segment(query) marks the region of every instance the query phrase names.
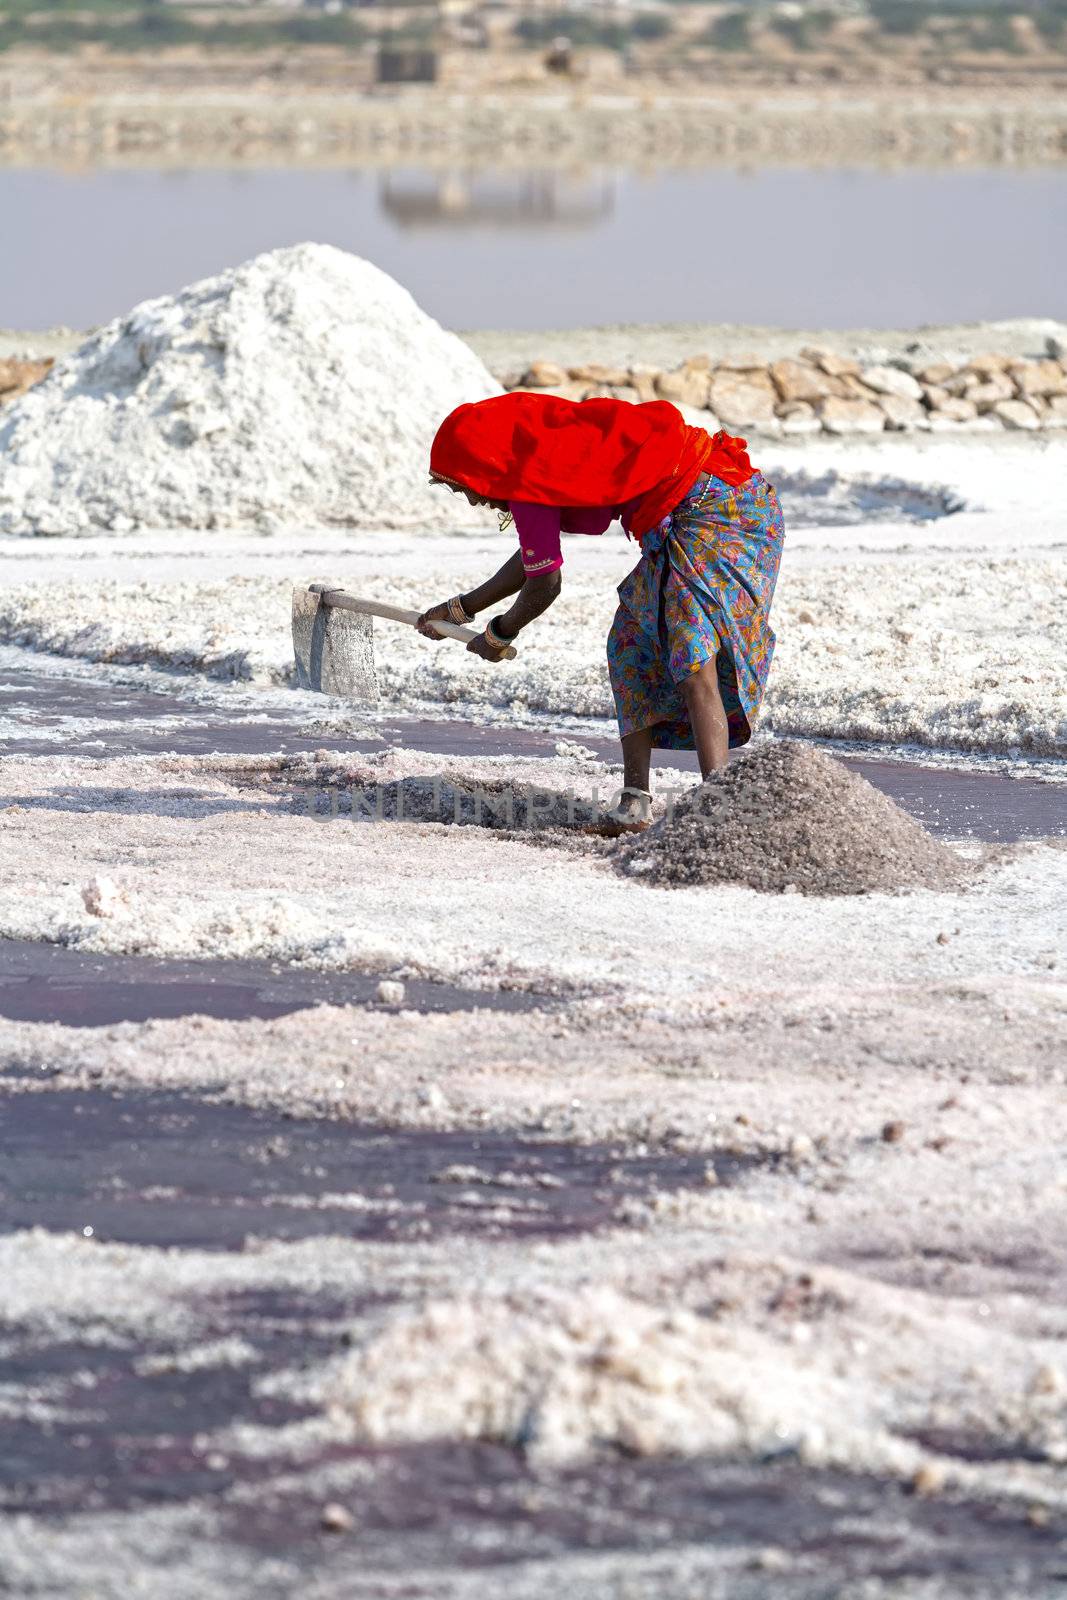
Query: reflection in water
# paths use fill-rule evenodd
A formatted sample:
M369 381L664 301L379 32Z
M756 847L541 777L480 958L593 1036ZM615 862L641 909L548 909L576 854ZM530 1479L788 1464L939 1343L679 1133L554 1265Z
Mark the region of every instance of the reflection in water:
M0 248L0 323L28 329L63 322L82 328L267 250L312 239L356 252L399 280L431 314L450 327L535 329L621 322L724 321L804 328L894 326L1012 317L1067 315L1067 167L1053 170L677 170L633 171L617 166L557 173L456 170L449 178L413 166L394 169L380 184L367 171L278 169L93 170L75 173L0 166L0 219L18 218L9 248Z
M588 227L613 215L617 189L616 179L605 175L584 176L563 172L515 172L511 173L404 171L385 173L378 186L380 209L405 229L433 226L458 227L485 225L495 227L530 226Z

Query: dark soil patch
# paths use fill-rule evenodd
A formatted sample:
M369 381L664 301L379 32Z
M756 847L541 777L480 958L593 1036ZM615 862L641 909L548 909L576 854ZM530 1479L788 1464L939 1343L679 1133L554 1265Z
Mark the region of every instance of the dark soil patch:
M85 952L32 941L0 940L0 1017L23 1021L60 1023L77 1028L196 1014L230 1020L277 1017L317 1005L347 1005L396 1010L377 999L378 977L354 972L333 973L282 967L265 960L182 960ZM425 1013L482 1009L517 1011L544 1007L547 998L518 991L479 991L416 979L406 981L403 1007Z
M328 1120L297 1120L269 1110L212 1103L172 1093L40 1090L0 1095L0 1232L39 1226L55 1231L91 1232L99 1239L151 1245L237 1250L249 1236L291 1240L328 1235L391 1242L447 1235L552 1238L612 1226L626 1201L705 1184L709 1157L674 1152L636 1156L604 1144L574 1145L488 1132L409 1131ZM718 1181L725 1184L756 1164L755 1158L723 1154L713 1160Z

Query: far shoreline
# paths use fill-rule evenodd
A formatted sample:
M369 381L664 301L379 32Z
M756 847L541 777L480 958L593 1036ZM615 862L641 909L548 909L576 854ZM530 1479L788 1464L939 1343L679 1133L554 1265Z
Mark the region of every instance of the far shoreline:
M795 329L746 324L712 323L627 323L542 330L470 329L453 330L493 372L537 359L568 364L588 362L674 366L699 353L722 359L752 354L758 362L796 355L809 346L869 360L891 360L895 357L967 360L993 351L1011 357L1044 357L1059 347L1067 352L1067 322L1049 317L1030 317L965 323L935 324L901 328ZM0 328L0 359L58 359L78 348L96 329L77 330L62 325L42 330Z

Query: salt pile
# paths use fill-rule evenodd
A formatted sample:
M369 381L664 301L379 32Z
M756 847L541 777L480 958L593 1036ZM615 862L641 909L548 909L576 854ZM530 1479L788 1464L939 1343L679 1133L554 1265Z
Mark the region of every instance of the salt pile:
M773 1344L748 1327L742 1337L682 1307L662 1309L603 1284L569 1290L527 1284L519 1294L440 1298L401 1312L348 1354L316 1368L264 1381L260 1392L349 1414L355 1437L373 1443L409 1443L440 1439L485 1439L519 1446L539 1466L565 1466L613 1446L635 1455L757 1455L788 1446L799 1451L810 1441L823 1457L847 1459L863 1439L869 1461L881 1443L855 1392L811 1361L802 1372ZM827 1412L846 1418L828 1437Z
M653 883L676 886L733 882L761 890L840 895L893 890L915 885L944 889L959 882L963 870L959 858L878 790L827 754L798 742L784 741L757 748L696 788L620 853L623 869Z
M487 370L465 345L422 312L408 292L370 263L333 247L305 244L268 253L170 296L145 302L100 330L5 413L0 429L0 533L62 534L172 527L225 528L294 526L452 526L458 517L455 498L428 485L429 448L438 423L454 406L499 392Z

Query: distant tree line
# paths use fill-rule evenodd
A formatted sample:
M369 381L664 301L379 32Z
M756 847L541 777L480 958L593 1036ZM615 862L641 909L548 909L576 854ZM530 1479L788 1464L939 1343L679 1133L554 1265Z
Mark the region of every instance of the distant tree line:
M75 5L69 0L15 0L5 5L0 1L0 50L23 44L56 51L72 50L85 43L98 43L121 53L192 44L209 49L254 50L314 44L359 48L371 37L364 24L349 11L300 10L275 17L256 17L238 21L223 19L204 22L192 18L182 7L155 0L135 12L115 0L81 0Z
M190 44L211 50L254 51L315 45L360 49L372 42L432 42L436 28L436 10L421 0L398 0L411 5L412 19L402 27L387 29L370 25L374 5L327 10L312 6L270 15L212 17L163 0L144 0L136 10L122 0L0 0L0 51L22 44L62 52L95 42L122 54ZM941 42L952 48L1016 51L1023 47L1012 17L1028 16L1048 44L1067 43L1067 0L866 0L866 12L882 33L901 37L919 34L932 22L955 24ZM674 30L670 10L666 7L610 18L579 8L518 16L512 32L521 45L542 49L562 35L575 47L624 50L635 43L666 40ZM842 13L820 4L785 15L759 0L747 0L711 18L699 39L715 51L744 52L757 48L759 31L776 30L798 51L815 50L827 42Z

